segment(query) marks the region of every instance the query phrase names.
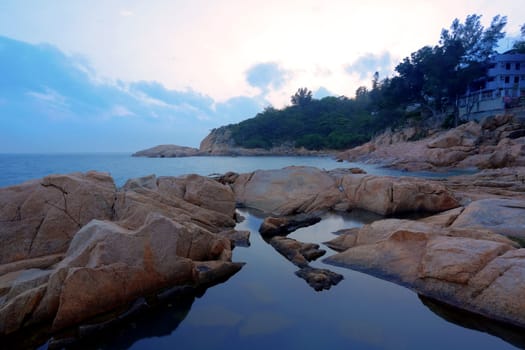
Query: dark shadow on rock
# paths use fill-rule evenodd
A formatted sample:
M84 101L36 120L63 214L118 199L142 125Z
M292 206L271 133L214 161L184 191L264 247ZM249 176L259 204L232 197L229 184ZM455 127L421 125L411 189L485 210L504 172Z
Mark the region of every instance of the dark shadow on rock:
M421 302L433 312L445 320L463 327L490 334L499 338L521 349L525 349L525 329L512 325L490 319L480 315L463 310L421 295L418 295Z
M208 288L226 281L243 267L244 263L230 263L218 269L206 269L206 263L202 262L198 269L200 285L196 286L189 285L175 286L145 297L138 298L132 305L96 317L82 324L62 331L49 338L52 334L50 325L41 325L37 327L28 327L21 331L5 336L0 337L0 349L34 349L39 348L52 350L57 349L128 349L136 342L145 338L168 336L173 333L190 312L194 300L203 296Z

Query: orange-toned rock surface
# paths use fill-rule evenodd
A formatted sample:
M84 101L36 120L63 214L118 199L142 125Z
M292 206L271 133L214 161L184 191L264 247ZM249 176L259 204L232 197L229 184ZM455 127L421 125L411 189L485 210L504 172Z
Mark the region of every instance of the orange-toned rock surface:
M129 304L139 297L151 294L176 285L200 286L212 284L224 279L238 271L243 264L231 263L232 240L226 237L247 237L246 233L237 235L234 230L235 202L232 189L211 179L193 175L177 178L151 176L130 180L118 191L108 174L91 172L83 174L55 175L16 186L0 189L0 260L0 335L6 335L28 326L44 323L52 324L53 330L58 330L84 322L93 317Z

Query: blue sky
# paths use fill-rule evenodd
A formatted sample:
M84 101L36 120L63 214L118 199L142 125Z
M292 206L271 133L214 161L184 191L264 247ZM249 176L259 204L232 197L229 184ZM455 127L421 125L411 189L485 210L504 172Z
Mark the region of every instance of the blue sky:
M509 20L506 30L509 37L516 37L525 19L525 7L515 0L486 1L482 0L400 1L308 0L221 0L84 1L48 0L1 0L0 5L0 153L25 152L70 152L131 151L167 143L197 146L210 129L251 117L268 105L281 107L289 103L289 97L300 87L309 87L317 98L329 95L352 96L359 85L369 85L373 72L379 71L381 77L391 75L396 64L405 56L425 45L437 43L441 28L448 27L454 18L464 19L467 14L482 13L485 26L495 14L507 15Z

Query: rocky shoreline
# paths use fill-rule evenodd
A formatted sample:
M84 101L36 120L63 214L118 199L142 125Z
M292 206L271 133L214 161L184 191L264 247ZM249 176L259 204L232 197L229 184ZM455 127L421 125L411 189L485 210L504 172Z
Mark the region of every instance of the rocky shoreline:
M496 132L504 136L492 149L483 143L484 126L466 124L460 128L432 137L432 146L453 144L457 147L486 147L491 153L474 152L468 157L495 165L514 165L440 180L369 175L354 169L323 170L312 167L292 167L241 174L229 173L213 178L194 175L175 177L151 176L130 180L120 189L108 174L93 172L56 175L0 189L0 340L16 339L27 331L39 326L45 337L65 331L74 338L107 323L124 318L135 309L149 308L164 296L202 289L225 280L242 268L242 263L232 262L232 250L235 245L248 245L249 232L235 231L237 206L259 210L267 217L260 230L270 245L300 269L295 274L319 292L337 285L343 277L327 269L312 268L308 263L327 253L317 245L286 238L286 234L299 227L314 224L323 213L364 210L383 216L380 220L359 228L345 230L326 245L340 253L324 258L323 262L362 271L400 284L436 301L518 327L525 327L525 301L521 298L525 285L525 171L520 165L524 156L520 138L510 139L510 130ZM494 162L505 149L500 143L513 150L504 162ZM427 217L417 219L401 219L404 214L425 212ZM434 151L427 140L424 147ZM508 124L511 118L491 131Z
M484 118L481 122L471 121L456 128L445 131L433 130L424 130L414 127L406 128L397 132L387 131L364 145L342 152L336 157L342 160L382 164L389 167L409 171L441 171L445 169L464 169L468 168L491 169L520 166L525 166L525 118L507 114Z

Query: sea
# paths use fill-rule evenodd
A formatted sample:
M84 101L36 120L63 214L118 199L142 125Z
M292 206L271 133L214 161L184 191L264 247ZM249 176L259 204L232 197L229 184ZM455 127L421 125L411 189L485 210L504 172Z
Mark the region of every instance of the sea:
M237 229L251 231L250 246L234 248L233 261L246 263L240 271L225 282L197 294L175 299L121 325L108 333L89 338L77 348L90 349L303 349L505 349L525 348L525 336L521 330L454 309L423 297L401 286L360 272L324 264L321 258L311 263L311 267L324 268L343 275L344 279L331 289L318 292L294 274L298 269L270 246L257 232L263 219L259 213L244 209L237 210L246 219L237 225ZM199 157L177 158L135 158L127 154L2 154L0 158L0 187L8 186L52 174L96 170L110 173L119 187L128 179L153 174L160 176L175 176L193 173L207 176L233 171L241 173L262 169L274 169L289 166L313 166L326 169L360 167L371 174L401 176L446 177L457 173L409 173L382 168L376 165L344 162L340 163L329 157ZM327 213L318 224L295 231L289 237L305 242L317 243L327 252L325 257L336 253L322 243L335 238L338 230L357 227L381 218L376 215L363 212L351 212L346 214ZM48 349L49 342L37 345L37 349Z

